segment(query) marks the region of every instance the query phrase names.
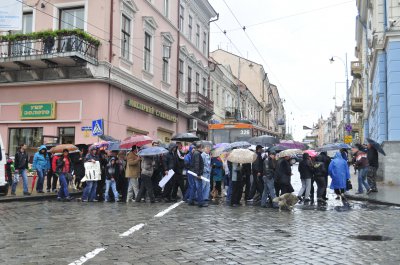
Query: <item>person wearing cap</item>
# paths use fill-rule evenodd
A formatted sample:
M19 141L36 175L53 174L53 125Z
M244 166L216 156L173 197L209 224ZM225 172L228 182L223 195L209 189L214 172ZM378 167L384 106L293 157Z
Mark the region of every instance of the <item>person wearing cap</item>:
M69 201L72 200L72 196L71 198L68 191L67 175L71 174L73 170L73 165L69 156L69 152L67 149L63 149L63 154L59 157L57 161L56 172L58 174L59 178L60 188L58 192L58 196L57 199L60 200L65 200Z
M255 195L257 191L261 197L262 193L263 194L264 183L263 182L263 164L264 160L262 156L262 151L263 147L261 145L257 145L256 148L257 159L253 162L252 166L253 182L250 189L250 193L248 199L247 197L247 201L252 202Z
M270 152L268 158L264 160L263 165L263 181L264 187L261 200L261 207L266 207L267 205L267 198L269 197L271 203L275 197L276 197L274 183L276 177L276 173L275 173L277 162L276 157L276 153L274 152ZM272 206L276 206L274 202Z

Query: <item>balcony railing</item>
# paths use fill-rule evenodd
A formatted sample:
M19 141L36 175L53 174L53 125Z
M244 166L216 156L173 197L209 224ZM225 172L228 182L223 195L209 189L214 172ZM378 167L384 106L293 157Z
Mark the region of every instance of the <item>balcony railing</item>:
M200 104L198 105L208 111L212 112L213 110L213 101L211 100L207 97L203 95L198 92L192 92L186 94L186 102L189 104Z
M10 62L14 62L18 66L24 65L27 67L34 66L38 66L38 62L45 60L48 65L49 59L56 59L51 61L56 64L71 63L81 60L96 64L98 63L98 45L91 42L76 34L63 34L65 35L54 37L48 37L44 39L8 40L10 41L1 40L0 45L0 66L4 68L11 67ZM70 58L68 61L57 59L58 58Z
M362 65L360 61L352 61L351 64L351 75L356 78L361 78L362 69Z
M351 107L352 111L357 112L363 112L363 101L361 97L352 97L351 100Z

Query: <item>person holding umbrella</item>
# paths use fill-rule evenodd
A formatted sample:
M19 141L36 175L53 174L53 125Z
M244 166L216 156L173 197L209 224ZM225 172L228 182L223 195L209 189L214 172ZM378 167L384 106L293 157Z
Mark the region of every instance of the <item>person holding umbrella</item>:
M143 197L144 199L147 191L151 203L155 203L155 197L153 192L153 188L151 178L152 174L153 175L155 163L154 157L150 156L146 156L142 158L141 163L141 180L142 182L138 193L135 199L135 200L138 204L140 202Z
M38 193L44 193L43 189L44 183L44 178L47 174L47 172L50 168L50 160L48 155L47 154L47 148L45 145L41 145L38 150L39 151L35 153L33 160L32 169L37 171L38 181L36 187L37 194Z
M69 156L69 152L68 149L64 149L62 154L57 161L56 172L59 176L60 188L58 195L57 200L61 200L63 199L69 201L73 200L72 199L69 194L68 189L67 178L69 173L70 175L73 170L73 165Z
M376 184L376 176L377 170L379 166L379 157L378 152L374 145L372 141L369 141L367 147L368 148L367 153L367 157L369 166L368 167L367 180L370 187L370 190L367 191L367 195L371 192L378 192Z

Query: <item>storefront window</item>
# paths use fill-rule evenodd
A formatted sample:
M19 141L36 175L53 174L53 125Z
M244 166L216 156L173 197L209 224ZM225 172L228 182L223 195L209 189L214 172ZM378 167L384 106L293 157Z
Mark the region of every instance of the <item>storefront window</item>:
M58 130L58 134L60 141L61 144L75 144L75 127L59 127Z
M39 127L41 128L10 128L9 131L9 148L8 153L9 151L10 156L14 156L19 145L23 144L27 144L28 149L35 149L41 145L42 143L43 128Z

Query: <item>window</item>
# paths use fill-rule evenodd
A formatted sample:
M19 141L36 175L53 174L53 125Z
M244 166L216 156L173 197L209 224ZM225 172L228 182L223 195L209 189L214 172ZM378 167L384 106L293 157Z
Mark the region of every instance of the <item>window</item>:
M9 131L9 152L10 156L14 156L19 145L24 144L26 144L29 149L34 149L36 153L38 145L39 147L42 143L43 127L38 127L40 128L10 128Z
M207 97L207 79L205 78L203 78L202 89L202 91L203 89L202 94Z
M72 8L62 9L60 11L60 21L59 28L62 29L75 29L75 28L84 30L84 7L74 7L76 8Z
M16 54L27 55L31 53L33 48L33 42L32 42L28 40L24 40L22 41L18 41L13 45L12 46L12 50L13 54ZM17 31L14 33L24 33L24 34L28 33L32 33L33 29L33 17L32 12L27 12L29 13L23 13L22 30L23 31Z
M75 127L59 127L58 130L58 134L60 141L61 144L74 144L75 142Z
M215 84L214 81L211 81L211 91L210 96L211 100L214 100L215 95L214 94L215 89L213 88L215 88Z
M199 90L200 81L200 77L199 73L196 72L196 78L195 83L196 81L195 85L196 91L198 94Z
M189 28L188 37L191 42L192 39L193 23L193 19L192 16L189 16Z
M163 58L163 71L162 80L167 83L169 83L169 60L167 58Z
M219 104L219 86L217 83L216 92L216 100L218 106Z
M188 89L188 93L191 93L192 91L192 69L189 65L188 68L188 85L187 83Z
M144 56L144 70L148 72L151 72L151 46L152 36L146 32L145 33L145 39Z
M184 76L183 70L184 68L184 64L183 60L179 60L179 67L178 65L179 71L179 87L180 91L184 92L184 83L183 85L184 79L183 80Z
M203 34L203 54L206 55L207 55L207 34L205 31Z
M181 4L180 6L179 13L179 29L182 33L183 32L184 24L184 8Z
M121 44L121 56L126 59L129 60L130 56L130 36L131 20L124 15L122 15L122 27L121 31L122 35Z
M196 43L196 47L199 48L200 46L200 27L197 23L196 28L196 40L195 38Z
M164 16L168 18L169 18L169 0L164 0Z

